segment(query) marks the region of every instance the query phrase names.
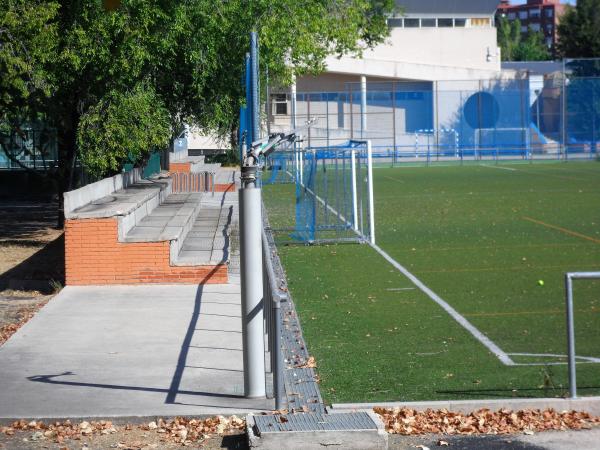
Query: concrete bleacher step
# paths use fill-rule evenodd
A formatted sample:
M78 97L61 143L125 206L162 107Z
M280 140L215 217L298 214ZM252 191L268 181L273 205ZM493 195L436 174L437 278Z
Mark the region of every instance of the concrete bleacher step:
M175 265L223 264L229 262L230 244L230 236L232 224L236 221L234 205L223 202L208 201L202 205L199 213L190 231L183 242L181 249L174 262ZM223 200L227 194L222 194Z
M141 220L126 234L122 240L124 242L153 242L183 240L191 229L194 221L200 209L200 201L202 197L202 193L180 193L169 195L166 199Z
M228 269L229 225L236 202L233 197L220 193L216 195L206 192L173 192L172 179L162 174L150 180L141 179L140 171L135 170L130 174L123 174L95 183L65 194L65 278L68 285L82 285L169 283L226 283L228 279Z

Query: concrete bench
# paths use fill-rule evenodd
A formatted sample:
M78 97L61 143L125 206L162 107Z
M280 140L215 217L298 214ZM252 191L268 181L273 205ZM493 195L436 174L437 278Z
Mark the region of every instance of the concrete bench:
M154 283L221 283L227 281L227 268L225 264L198 265L178 268L174 263L182 248L183 242L192 228L200 209L202 193L189 193L171 194L171 179L142 180L138 175L127 175L121 174L117 180L107 179L65 194L65 241L66 283L72 285ZM119 188L110 192L110 187Z

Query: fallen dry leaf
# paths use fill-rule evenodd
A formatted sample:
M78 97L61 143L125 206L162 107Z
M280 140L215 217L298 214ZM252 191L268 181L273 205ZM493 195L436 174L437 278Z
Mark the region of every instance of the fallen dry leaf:
M316 368L317 366L315 358L312 356L310 356L305 363L297 365L296 367L299 368Z
M158 421L136 426L129 424L122 427L121 431L130 431L136 429L147 431L153 431L161 435L161 439L184 445L189 445L194 442L201 442L211 435L218 434L229 434L236 431L243 431L245 427L245 420L234 415L229 417L218 416L201 419L176 418L171 420L158 419ZM86 421L76 424L69 421L46 423L39 421L28 422L22 420L13 422L10 426L0 426L0 433L11 436L18 432L29 432L34 431L39 432L39 439L46 439L61 444L68 439L75 440L94 435L112 434L117 432L111 421ZM118 448L130 448L134 449L141 448L139 440L129 444L122 442L118 444Z
M36 312L44 306L48 302L43 302L36 305L20 309L17 313L18 321L15 323L11 323L4 325L0 327L0 346L6 342L11 336L34 316Z
M462 434L466 435L477 434L503 434L524 432L529 433L551 430L579 430L595 425L600 425L600 417L593 416L586 412L574 411L566 411L558 412L552 409L542 411L535 409L517 411L507 410L501 410L494 412L487 409L483 409L467 414L452 412L444 409L440 410L427 409L421 412L407 408L388 409L384 408L373 409L382 419L388 432L405 435L420 435L428 433L439 433L449 435Z
M449 443L447 441L443 440L439 439L441 440L438 440L437 445L440 446L449 446Z

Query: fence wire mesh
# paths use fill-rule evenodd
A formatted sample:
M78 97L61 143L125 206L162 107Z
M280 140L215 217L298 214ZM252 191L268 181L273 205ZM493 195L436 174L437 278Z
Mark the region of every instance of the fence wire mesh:
M334 147L301 149L275 152L264 163L262 176L265 195L268 199L270 222L278 242L316 243L335 242L353 242L365 240L370 234L369 225L367 155L367 143L357 141Z
M390 165L439 161L450 162L510 160L594 159L598 154L598 122L600 114L600 78L579 76L580 71L572 70L537 80L529 78L461 81L367 83L367 91L361 93L360 86L350 83L343 92L299 92L296 97L296 123L316 120L306 135L307 147L332 147L352 139L370 139L373 144L373 154L379 164ZM291 121L291 109L285 109L286 114L271 114L271 129L287 128Z

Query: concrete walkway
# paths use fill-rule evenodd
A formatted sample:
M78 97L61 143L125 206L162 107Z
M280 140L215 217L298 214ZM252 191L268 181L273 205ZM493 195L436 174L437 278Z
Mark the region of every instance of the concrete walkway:
M274 409L273 400L243 398L242 350L239 283L230 284L197 286L181 285L67 287L0 348L0 418L43 418L175 415L228 414Z

